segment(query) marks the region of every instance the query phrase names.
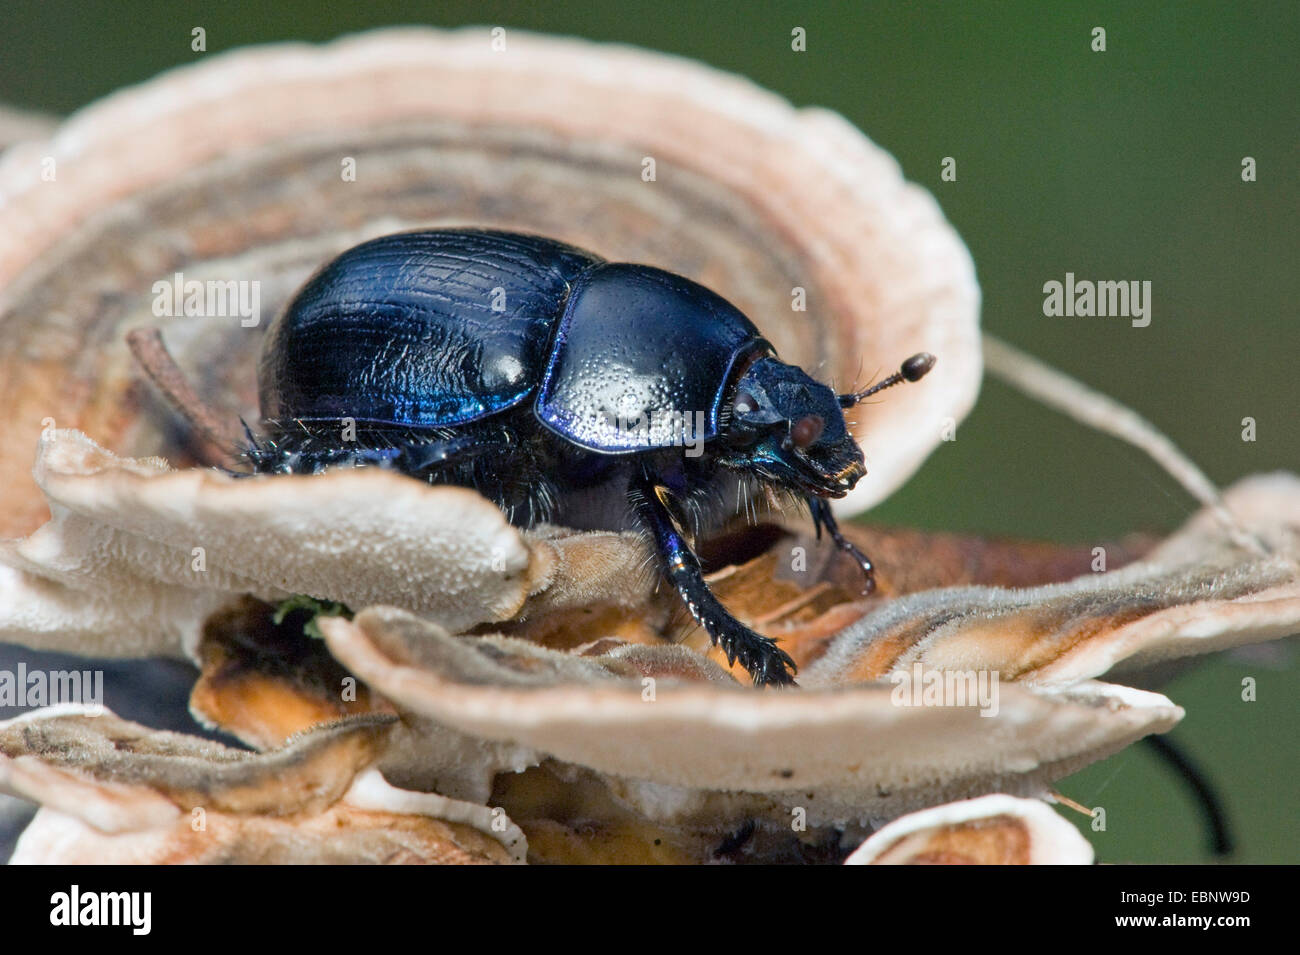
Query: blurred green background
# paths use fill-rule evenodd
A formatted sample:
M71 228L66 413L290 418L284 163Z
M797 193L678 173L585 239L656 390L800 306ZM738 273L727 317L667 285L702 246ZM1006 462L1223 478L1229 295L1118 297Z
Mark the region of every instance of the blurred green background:
M246 44L290 39L316 41L384 24L500 25L624 42L684 55L749 77L794 101L838 110L898 158L907 176L931 189L972 251L983 291L985 327L1141 411L1224 485L1252 472L1300 468L1297 364L1300 360L1300 193L1296 182L1300 99L1300 3L941 3L908 2L767 4L735 3L266 3L262 0L112 4L5 0L0 36L0 102L62 113L170 67ZM1192 511L1189 498L1140 452L1084 429L992 383L973 414L909 484L870 516L881 522L1092 543L1139 529L1172 530ZM1300 820L1296 812L1300 669L1285 651L1252 660L1217 657L1163 688L1189 715L1171 737L1194 755L1223 790L1239 846L1233 862L1300 862ZM1190 792L1141 745L1062 782L1061 792L1108 813L1108 831L1088 834L1103 862L1211 861ZM1071 271L1081 278L1151 281L1152 324L1137 330L1121 319L1044 318L1042 285ZM1258 703L1240 702L1241 677L1258 679ZM190 29L206 28L208 54L190 52ZM807 52L791 52L791 29L807 29ZM944 156L957 159L957 182L940 181ZM1241 420L1256 418L1258 441L1243 443ZM1240 179L1245 155L1257 160L1257 182ZM1090 50L1093 27L1106 28L1106 52Z

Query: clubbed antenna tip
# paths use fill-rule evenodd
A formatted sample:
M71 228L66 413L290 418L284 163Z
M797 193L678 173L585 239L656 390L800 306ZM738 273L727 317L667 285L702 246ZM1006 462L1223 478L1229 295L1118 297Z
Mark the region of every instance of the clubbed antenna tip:
M915 382L927 374L934 366L936 362L935 356L927 352L921 352L910 357L901 365L901 374L908 382Z
M934 366L936 362L935 356L927 352L920 352L903 361L899 371L889 376L877 384L860 392L838 395L840 407L849 408L875 393L903 382L915 382L925 376Z

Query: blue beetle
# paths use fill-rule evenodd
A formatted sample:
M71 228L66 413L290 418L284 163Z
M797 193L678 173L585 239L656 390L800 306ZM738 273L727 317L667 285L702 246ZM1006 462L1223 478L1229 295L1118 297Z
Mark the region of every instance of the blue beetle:
M841 534L827 501L845 495L865 472L863 455L845 424L842 410L887 386L921 378L935 359L919 353L874 388L842 395L778 358L774 348L736 307L709 290L676 274L643 265L612 263L576 247L533 235L460 229L401 233L369 241L344 252L309 279L267 331L259 368L262 435L251 435L246 454L255 472L312 473L336 465L379 465L428 481L471 486L492 500L520 527L549 521L576 528L641 529L653 542L664 576L730 661L740 660L757 685L793 683L794 661L774 642L737 622L710 590L684 528L705 533L746 494L765 488L807 501L819 538L823 527L872 582L872 563ZM356 440L341 440L350 427Z

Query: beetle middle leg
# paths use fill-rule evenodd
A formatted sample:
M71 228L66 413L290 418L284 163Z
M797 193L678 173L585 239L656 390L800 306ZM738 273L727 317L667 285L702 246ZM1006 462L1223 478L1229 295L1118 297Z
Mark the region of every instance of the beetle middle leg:
M821 497L809 496L808 501L818 541L820 541L823 525L837 547L851 556L862 571L865 577L864 594L869 594L875 589L874 566L870 558L843 535L834 516L829 502Z
M721 646L731 664L738 660L751 675L756 685L794 685L793 672L798 669L791 657L777 646L776 641L747 628L732 616L707 586L699 560L679 530L660 496L661 485L647 476L632 482L631 496L638 518L650 534L661 560L664 574L671 582L695 620L705 629L713 643Z
M299 428L282 429L259 441L250 431L244 455L251 463L255 473L317 473L330 467L345 466L374 466L396 470L411 476L422 476L447 467L456 466L482 452L478 442L468 436L428 437L417 440L395 436L393 431L361 432L355 441L342 441L338 437L344 421L299 423Z
M535 446L521 440L514 428L494 422L475 427L430 442L407 444L396 466L405 473L427 479L434 483L449 483L472 487L496 504L513 524L526 527L549 520L554 509L555 491L545 471L540 465Z

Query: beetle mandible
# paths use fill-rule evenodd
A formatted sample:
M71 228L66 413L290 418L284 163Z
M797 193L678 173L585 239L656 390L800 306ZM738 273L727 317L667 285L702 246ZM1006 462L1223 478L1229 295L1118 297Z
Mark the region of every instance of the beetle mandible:
M650 266L618 263L548 238L500 231L462 229L398 233L369 241L342 253L308 280L268 329L259 366L261 436L249 434L248 461L257 473L313 473L334 465L378 465L433 482L471 486L496 503L516 526L553 522L576 528L644 531L657 553L662 574L730 661L739 660L758 685L792 683L795 663L775 642L736 621L711 591L687 535L710 530L741 496L764 488L806 502L816 527L856 560L872 587L872 562L843 536L829 507L865 474L864 456L846 426L843 410L886 387L921 378L935 363L927 352L909 357L899 371L867 390L840 395L783 361L747 317L723 298L684 277ZM344 418L356 423L356 441L340 440Z

